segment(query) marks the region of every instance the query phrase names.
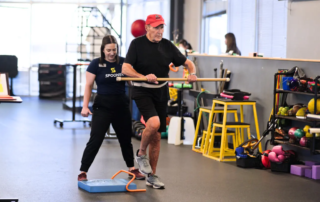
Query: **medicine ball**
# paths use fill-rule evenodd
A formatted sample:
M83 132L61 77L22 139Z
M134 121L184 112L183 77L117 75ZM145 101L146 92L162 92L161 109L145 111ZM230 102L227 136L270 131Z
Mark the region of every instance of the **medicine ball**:
M296 79L292 79L289 83L289 87L291 91L297 91L299 87L299 81Z
M297 138L295 139L299 139L305 136L305 132L301 129L296 129L294 133L294 136Z
M305 136L301 138L299 143L301 146L306 147L307 145L307 140L308 142L307 137L306 138Z
M294 136L295 131L299 128L297 127L293 127L289 129L288 134L291 139L296 139L295 134Z
M299 80L299 84L298 91L300 92L304 92L308 91L308 80L310 79L301 79Z
M314 110L315 112L314 107L315 102L314 104L314 98L310 100L308 104L308 109L310 113L315 113ZM320 99L317 99L317 107L316 114L320 113Z
M145 25L145 21L143 20L137 20L133 22L131 26L131 32L134 37L138 37L142 36L146 34Z
M266 150L265 152L264 150L262 157L261 156L261 161L264 167L268 169L272 166L271 165L268 155L271 151L272 150Z
M302 106L303 105L297 104L293 106L292 111L292 116L295 116L297 112Z

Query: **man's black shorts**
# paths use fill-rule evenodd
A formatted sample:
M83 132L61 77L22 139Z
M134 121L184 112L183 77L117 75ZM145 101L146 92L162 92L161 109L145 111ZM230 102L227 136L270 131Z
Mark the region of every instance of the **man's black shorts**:
M166 127L167 105L167 87L161 88L161 90L159 89L148 89L141 87L133 87L132 98L135 102L139 110L145 121L147 123L148 119L154 116L158 116L160 120L160 127L158 131L159 132L166 132ZM155 96L155 92L157 92L158 91L164 91L165 93L162 92L156 93L159 96ZM154 92L151 93L150 90Z

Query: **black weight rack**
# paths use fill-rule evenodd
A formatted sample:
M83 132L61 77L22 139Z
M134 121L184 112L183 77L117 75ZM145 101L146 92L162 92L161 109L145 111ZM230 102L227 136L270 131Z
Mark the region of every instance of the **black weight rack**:
M62 128L65 122L83 122L84 124L88 122L91 127L91 120L87 119L77 120L75 119L76 109L76 97L77 83L76 79L77 75L77 66L82 65L84 64L74 64L72 65L67 65L73 67L73 88L72 105L72 119L70 120L56 119L54 120L54 124L59 123L60 127Z
M285 95L284 98L285 101L287 97L286 95L290 93L293 94L308 96L313 97L315 101L314 104L314 110L316 114L317 104L317 99L320 95L317 90L318 88L317 86L319 82L320 76L315 77L315 86L314 91L313 93L305 92L291 91L279 89L277 89L277 82L278 76L282 76L283 75L288 76L292 76L295 74L293 73L276 73L274 77L274 81L273 100L273 117L278 120L283 119L306 123L310 124L311 127L315 127L320 123L320 119L315 119L309 118L303 119L295 118L297 117L287 116L277 115L276 108L276 94L281 94ZM306 147L303 147L299 145L289 143L289 141L276 140L274 137L275 131L275 126L272 131L271 142L272 145L283 144L285 144L304 149L309 150L310 150L311 154L315 155L320 154L320 150L316 150L316 139L315 134L313 134L312 141L310 148Z

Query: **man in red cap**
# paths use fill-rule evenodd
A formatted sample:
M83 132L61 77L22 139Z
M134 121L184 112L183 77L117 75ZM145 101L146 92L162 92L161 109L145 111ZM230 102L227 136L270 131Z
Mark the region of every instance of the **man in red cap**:
M166 132L166 122L168 94L168 87L167 82L157 82L157 77L162 78L167 78L169 71L169 64L172 63L176 66L185 65L189 70L190 74L187 81L192 82L196 81L195 68L194 64L189 60L168 40L162 38L163 36L165 22L162 16L158 14L148 15L146 22L146 35L132 40L124 62L122 68L122 73L130 77L143 78L147 78L147 82L133 82L132 100L134 99L141 114L146 122L146 127L143 133L140 148L136 154L136 160L139 166L140 172L148 175L146 184L155 188L164 189L164 185L155 174L160 150L161 132ZM149 145L149 153L150 163L147 157L147 148Z

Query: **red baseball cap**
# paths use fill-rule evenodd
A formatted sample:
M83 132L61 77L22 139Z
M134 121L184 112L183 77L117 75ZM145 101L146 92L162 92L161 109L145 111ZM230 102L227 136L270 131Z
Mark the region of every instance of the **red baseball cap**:
M163 17L159 14L150 14L152 15L148 15L146 21L146 25L150 25L149 24L153 27L156 27L162 24L165 24Z

